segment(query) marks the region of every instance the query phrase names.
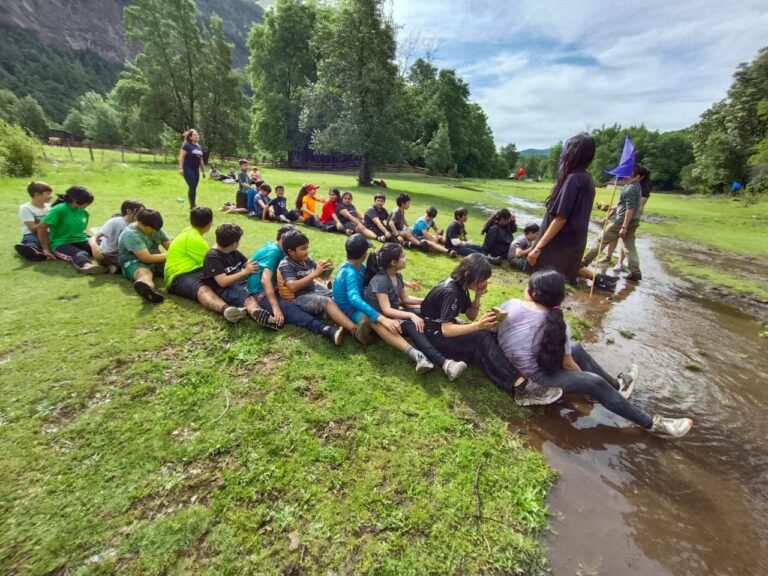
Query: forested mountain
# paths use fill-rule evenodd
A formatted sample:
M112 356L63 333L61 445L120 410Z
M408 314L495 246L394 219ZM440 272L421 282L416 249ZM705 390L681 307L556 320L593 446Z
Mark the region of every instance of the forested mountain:
M22 2L8 1L0 2L0 33L4 41L0 44L0 88L7 88L18 96L31 95L38 101L53 121L62 122L75 99L87 91L106 92L113 86L126 58L131 55L131 47L126 45L122 20L123 10L131 0L80 0L76 2L51 2L47 0L26 0ZM243 67L247 61L248 52L245 40L253 22L262 22L263 9L253 0L195 0L201 17L206 22L212 13L218 14L224 21L224 36L235 45L233 59L236 67Z

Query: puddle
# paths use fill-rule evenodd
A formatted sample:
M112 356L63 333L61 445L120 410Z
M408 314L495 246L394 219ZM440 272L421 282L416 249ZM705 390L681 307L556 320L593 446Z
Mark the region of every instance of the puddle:
M638 238L644 280L638 285L619 284L611 300L603 291L587 303L588 289L583 288L569 299L569 304L596 326L586 347L609 372L618 373L634 360L641 366L641 377L632 401L649 412L693 417L694 429L681 441L666 441L651 436L582 397L571 397L562 404L537 412L531 420L530 443L546 455L551 465L562 474L549 498L553 532L545 538L554 575L592 574L764 576L768 571L768 421L764 414L768 401L768 340L759 337L761 325L732 307L700 296L687 282L671 277L654 254L653 238ZM620 330L630 330L636 335L630 340L620 335ZM701 371L686 370L690 363L700 364Z

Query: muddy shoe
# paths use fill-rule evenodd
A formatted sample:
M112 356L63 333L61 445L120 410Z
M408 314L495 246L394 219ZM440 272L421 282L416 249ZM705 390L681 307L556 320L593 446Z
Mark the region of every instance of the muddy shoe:
M418 352L416 364L415 369L417 374L422 374L428 372L434 368L434 366L424 354L420 352Z
M247 314L244 308L240 308L232 306L228 306L223 312L224 318L228 321L234 323L238 322L244 318Z
M344 331L342 327L330 326L325 326L322 331L322 335L333 342L337 346L341 345L343 338Z
M514 395L515 402L521 406L525 406L548 405L560 399L563 393L561 388L551 388L542 386L528 378L524 384L515 388Z
M618 391L625 399L629 399L639 378L639 368L637 364L632 364L629 371L626 373L620 373L616 378L618 385Z
M133 285L134 290L144 299L152 303L162 303L164 300L164 296L153 287L146 283L141 281L135 281Z
M661 437L674 438L680 438L689 432L693 423L690 418L665 418L654 414L652 421L652 425L649 431L653 434Z
M108 272L108 269L105 267L100 265L96 265L89 263L87 263L77 269L77 272L82 275L93 275L104 274Z
M361 322L357 324L354 330L353 334L356 340L362 344L367 345L372 342L372 327L370 321L367 316L364 316Z
M43 252L34 246L26 244L20 243L15 245L15 249L18 254L24 258L31 261L42 261L47 260Z
M443 365L442 368L451 383L457 378L466 370L467 366L464 362L447 359Z
M488 262L493 265L497 266L501 266L503 261L501 257L496 257L488 255L484 256Z
M273 316L269 314L266 310L260 308L253 311L250 315L251 319L261 326L267 328L275 330L279 330L280 328L276 323Z
M608 290L613 290L615 287L618 279L604 274L598 274L593 281L595 286L598 288Z
M631 282L638 282L642 279L642 275L639 273L630 273L622 277L625 279Z

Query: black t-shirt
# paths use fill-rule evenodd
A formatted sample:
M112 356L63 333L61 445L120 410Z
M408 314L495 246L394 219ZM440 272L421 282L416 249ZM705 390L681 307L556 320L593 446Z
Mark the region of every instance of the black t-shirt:
M590 173L584 170L570 174L565 181L558 199L548 207L540 228L537 239L541 238L557 215L563 215L567 219L563 228L542 250L534 270L553 268L563 273L570 283L575 284L587 241L589 221L595 194L594 182Z
M284 196L282 197L276 197L269 201L268 205L275 209L276 215L287 211L287 200Z
M394 223L395 227L398 231L402 231L405 226L405 215L404 211L399 207L391 212L390 218L390 222Z
M454 250L454 245L452 241L453 238L458 238L463 240L466 236L465 228L464 224L454 220L448 227L446 231L445 238L445 247L449 250Z
M364 215L364 226L378 235L382 234L381 230L376 225L372 218L378 217L382 225L386 226L387 219L389 218L389 214L385 208L378 208L375 206L370 206L366 211Z
M472 303L469 292L453 280L449 278L432 288L421 304L421 312L430 330L440 331L440 325L444 322L455 322L459 314L465 313Z
M346 205L342 203L337 205L336 212L336 216L338 217L342 224L346 224L352 221L351 220L342 215L341 212L343 210L348 210L349 214L359 219L359 216L355 207L353 204Z
M236 250L229 253L225 253L215 248L211 248L205 255L203 269L203 280L219 294L222 289L215 280L215 276L222 274L230 275L235 274L242 270L247 263L247 258L240 252Z

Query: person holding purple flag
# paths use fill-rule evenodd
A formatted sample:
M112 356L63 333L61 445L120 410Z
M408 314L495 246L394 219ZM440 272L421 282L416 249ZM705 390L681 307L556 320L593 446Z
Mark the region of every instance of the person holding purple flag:
M596 145L594 140L588 133L581 133L567 140L562 153L557 178L552 190L545 203L546 213L540 227L535 246L528 254L527 259L532 271L547 269L554 269L563 274L569 283L575 284L582 266L581 261L586 247L589 221L595 195L594 181L587 169L594 158Z

